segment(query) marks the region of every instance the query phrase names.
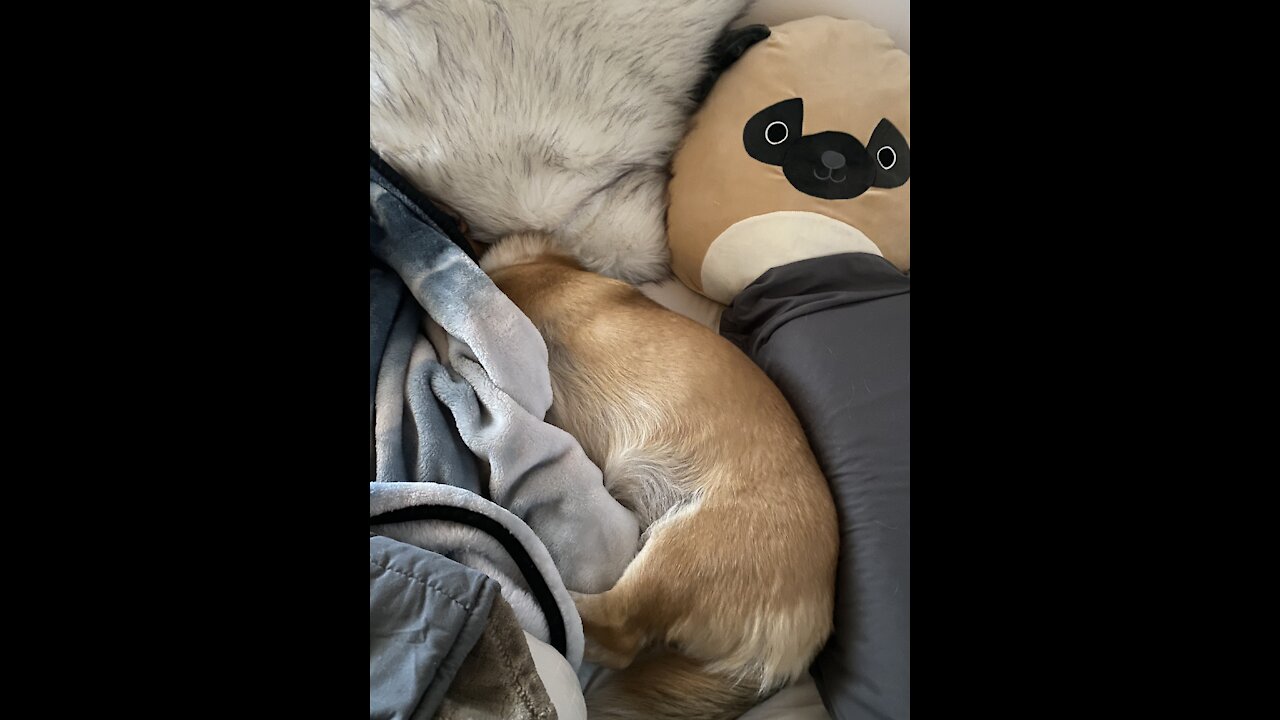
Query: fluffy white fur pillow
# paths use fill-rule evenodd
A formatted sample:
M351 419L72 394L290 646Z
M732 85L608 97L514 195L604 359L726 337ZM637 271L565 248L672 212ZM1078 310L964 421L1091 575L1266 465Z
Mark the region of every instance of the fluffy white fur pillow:
M370 0L370 146L426 194L465 218L474 239L489 243L511 232L539 230L551 233L593 270L629 281L655 280L668 274L665 216L669 160L694 109L692 92L706 71L706 54L721 32L748 6L746 0Z

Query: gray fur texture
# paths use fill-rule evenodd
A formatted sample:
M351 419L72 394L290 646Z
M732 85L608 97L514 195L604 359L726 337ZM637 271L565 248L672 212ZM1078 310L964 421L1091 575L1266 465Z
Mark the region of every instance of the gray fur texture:
M545 231L592 270L634 283L667 275L665 220L668 165L694 107L691 95L707 68L706 54L718 36L750 4L750 0L370 0L370 146L425 193L462 216L475 240L491 242L513 232Z

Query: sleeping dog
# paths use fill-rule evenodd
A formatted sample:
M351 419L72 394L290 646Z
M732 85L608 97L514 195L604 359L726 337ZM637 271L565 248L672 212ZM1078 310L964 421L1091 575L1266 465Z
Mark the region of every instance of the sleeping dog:
M482 267L540 331L547 345L554 400L546 420L571 433L602 471L608 491L636 514L644 530L641 550L612 589L596 595L574 595L587 638L586 658L618 671L587 699L592 718L733 718L805 671L831 631L838 540L836 514L828 487L794 412L764 373L734 346L708 329L649 300L632 286L588 271L541 234L510 235L482 257Z

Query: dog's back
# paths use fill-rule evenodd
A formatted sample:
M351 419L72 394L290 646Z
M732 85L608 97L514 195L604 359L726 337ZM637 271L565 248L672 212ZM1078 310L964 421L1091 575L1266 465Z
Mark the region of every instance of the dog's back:
M644 547L612 591L577 598L589 639L588 656L611 667L631 667L602 693L610 706L629 704L648 708L638 716L661 717L663 706L679 717L730 717L806 670L831 628L838 529L831 496L797 419L778 390L748 358L717 334L652 302L632 286L583 271L544 240L533 236L505 240L482 261L499 287L526 313L542 333L549 350L554 400L548 419L573 435L604 472L609 491L634 510L646 530ZM690 683L690 690L706 696L708 682L725 693L707 714L679 701L674 692L649 702L635 693L657 681L654 673ZM653 640L680 651L691 662L645 658L632 665L639 651Z

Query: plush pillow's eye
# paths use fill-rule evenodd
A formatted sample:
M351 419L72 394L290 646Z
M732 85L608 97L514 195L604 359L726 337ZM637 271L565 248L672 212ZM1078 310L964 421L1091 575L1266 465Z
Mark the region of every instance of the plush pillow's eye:
M788 150L793 147L803 134L803 102L801 98L791 98L763 108L748 119L743 128L743 145L749 156L759 161L774 165L782 165Z
M774 121L767 126L765 132L765 139L771 145L778 145L785 141L789 135L789 130L784 122L780 121Z
M890 146L882 146L877 154L877 159L882 169L887 170L891 169L896 163L897 158L896 153Z

